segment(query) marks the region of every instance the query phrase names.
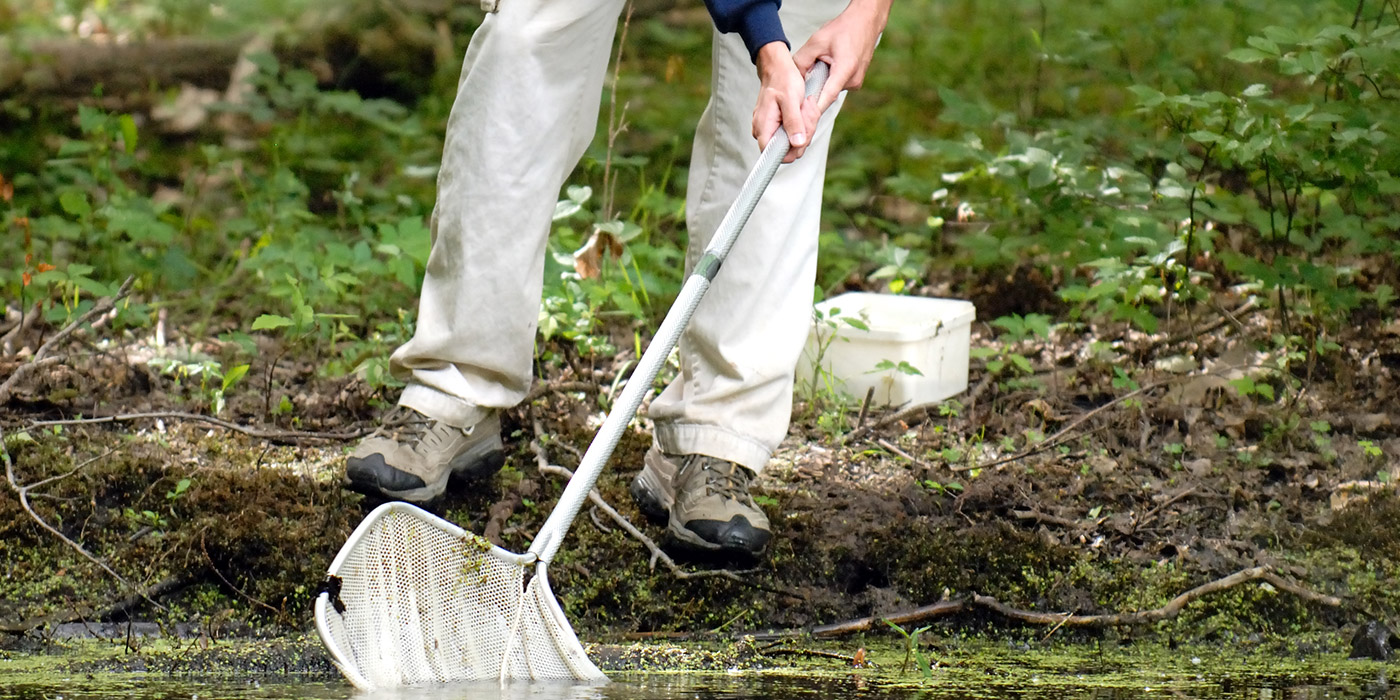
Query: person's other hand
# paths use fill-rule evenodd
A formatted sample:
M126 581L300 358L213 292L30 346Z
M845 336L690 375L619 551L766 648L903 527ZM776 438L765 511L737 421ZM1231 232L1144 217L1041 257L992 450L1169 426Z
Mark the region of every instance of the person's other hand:
M815 32L793 57L796 66L804 76L819 59L830 65L830 75L819 95L811 101L818 118L837 98L842 91L858 89L862 85L876 45L888 19L891 0L851 0L846 10Z
M761 83L759 98L753 114L752 132L761 149L766 147L781 125L788 135L790 148L783 162L789 163L801 156L815 131L817 119L820 115L815 100L805 100L804 72L799 70L787 45L782 42L771 42L760 48L756 59L758 75Z

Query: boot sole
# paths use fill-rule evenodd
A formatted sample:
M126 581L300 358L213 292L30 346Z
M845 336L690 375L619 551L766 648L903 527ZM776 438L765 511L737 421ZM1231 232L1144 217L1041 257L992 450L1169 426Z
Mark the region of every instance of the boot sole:
M672 543L693 553L745 564L753 564L761 560L767 548L767 543L757 551L741 548L726 547L708 541L684 527L682 523L673 518L668 518L667 535Z

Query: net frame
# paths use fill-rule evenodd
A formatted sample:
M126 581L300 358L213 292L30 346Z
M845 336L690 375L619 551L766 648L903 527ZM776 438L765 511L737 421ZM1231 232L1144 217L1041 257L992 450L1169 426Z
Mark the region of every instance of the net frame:
M314 605L317 631L337 667L353 685L363 690L430 683L491 680L605 680L605 676L588 658L550 588L545 566L534 554L516 554L494 546L482 538L411 504L393 501L374 509L356 529L330 566L328 580L336 583L317 597ZM526 574L533 566L533 574L526 583Z

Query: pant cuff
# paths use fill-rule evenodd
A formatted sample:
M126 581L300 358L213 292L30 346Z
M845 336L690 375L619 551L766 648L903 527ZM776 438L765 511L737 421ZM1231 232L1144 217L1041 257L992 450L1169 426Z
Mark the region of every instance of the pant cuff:
M771 456L771 451L766 445L750 438L717 426L696 424L656 423L654 431L654 442L667 455L702 454L736 463L757 474L765 467Z
M411 408L431 418L458 428L470 428L483 420L490 410L473 404L425 385L411 383L404 390L399 400L399 405Z

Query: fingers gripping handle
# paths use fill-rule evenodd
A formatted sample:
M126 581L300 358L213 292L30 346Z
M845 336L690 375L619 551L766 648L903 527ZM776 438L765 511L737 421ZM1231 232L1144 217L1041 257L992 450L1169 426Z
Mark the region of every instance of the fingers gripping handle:
M805 83L805 97L809 98L819 96L829 76L830 70L829 65L823 61L817 60L808 74ZM775 135L764 150L759 162L764 163L763 157L767 156L770 150L779 151L777 160L780 164L790 149L790 143L787 131L780 125Z
M712 280L790 147L786 133L780 129L764 150L723 220L668 313L588 449L561 497L529 549L542 562L550 562L629 423L633 418ZM829 74L829 67L819 60L806 79L806 96L811 97L819 94Z

